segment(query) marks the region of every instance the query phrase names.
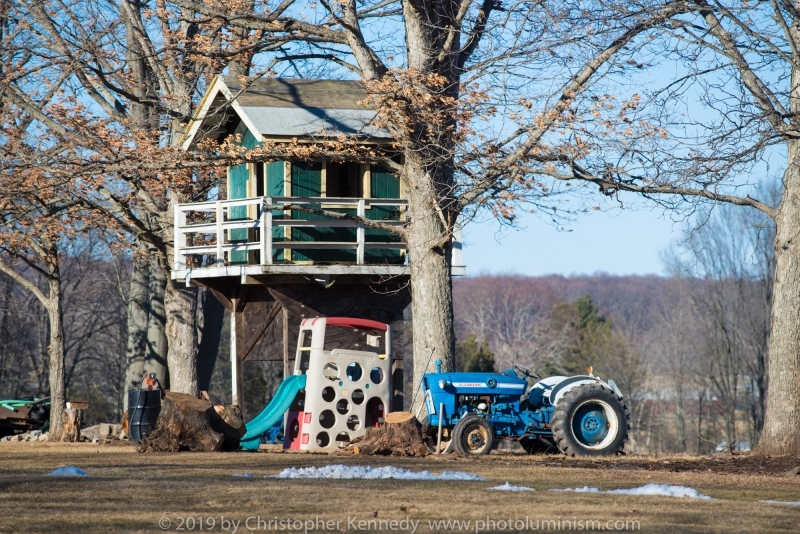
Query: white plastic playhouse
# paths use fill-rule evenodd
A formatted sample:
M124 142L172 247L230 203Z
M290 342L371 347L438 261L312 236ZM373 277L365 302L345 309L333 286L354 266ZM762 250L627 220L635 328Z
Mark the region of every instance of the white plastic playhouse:
M284 448L309 451L329 451L346 446L351 440L364 434L366 428L383 425L385 413L390 412L392 355L391 326L371 320L335 317L303 319L300 329L294 371L295 376L305 375L305 388L298 391L286 414Z

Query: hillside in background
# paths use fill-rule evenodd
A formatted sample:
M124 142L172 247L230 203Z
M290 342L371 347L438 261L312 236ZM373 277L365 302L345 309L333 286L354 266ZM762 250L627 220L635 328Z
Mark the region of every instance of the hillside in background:
M538 370L542 375L584 373L590 364L597 376L614 379L625 394L632 416L632 424L637 450L649 452L710 452L722 443L738 442L743 449L756 441L761 428L766 394L766 347L768 336L769 285L754 277L697 278L645 276L613 276L601 274L580 277L497 275L472 277L454 280L455 315L459 340L475 337L479 342L485 340L500 370L518 363Z

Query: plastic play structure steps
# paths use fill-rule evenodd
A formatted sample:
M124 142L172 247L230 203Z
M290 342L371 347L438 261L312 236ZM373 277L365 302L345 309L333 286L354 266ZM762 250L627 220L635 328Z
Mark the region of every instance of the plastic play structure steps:
M271 401L258 416L246 424L246 434L240 439L242 450L258 450L260 442L260 436L281 420L292 404L299 392L306 387L306 375L292 375L283 380Z

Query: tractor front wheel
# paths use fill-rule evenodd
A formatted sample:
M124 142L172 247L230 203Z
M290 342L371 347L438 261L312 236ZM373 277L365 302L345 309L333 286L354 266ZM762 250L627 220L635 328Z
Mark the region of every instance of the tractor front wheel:
M556 444L561 451L569 456L593 456L614 455L621 451L628 439L629 425L629 417L628 410L621 397L609 388L599 384L586 384L574 388L565 393L555 407L551 426Z
M453 441L455 452L461 456L478 456L488 454L492 449L494 445L494 435L491 426L484 418L474 415L470 415L461 419L455 427L453 433Z

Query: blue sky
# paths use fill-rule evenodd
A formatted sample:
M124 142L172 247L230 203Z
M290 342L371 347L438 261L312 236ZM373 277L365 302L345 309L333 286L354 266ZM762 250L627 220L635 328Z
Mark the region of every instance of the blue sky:
M496 221L472 222L464 228L464 260L469 277L484 273L512 273L533 276L551 274L566 275L604 273L619 275L638 274L664 274L661 253L683 237L684 222L671 220L670 216L677 216L658 209L641 208L635 209L617 209L586 214L567 226L568 231L559 231L555 226L532 215L522 216L519 229L500 229Z

